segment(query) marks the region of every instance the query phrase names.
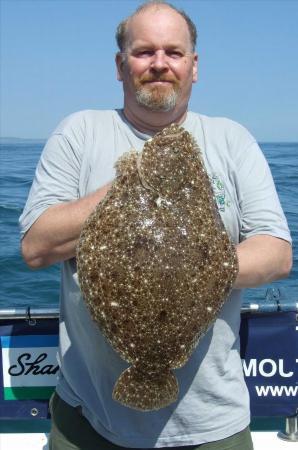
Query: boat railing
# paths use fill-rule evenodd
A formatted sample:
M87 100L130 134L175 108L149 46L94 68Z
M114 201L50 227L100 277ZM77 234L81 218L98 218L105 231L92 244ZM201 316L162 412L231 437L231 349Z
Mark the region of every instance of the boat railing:
M244 302L241 309L240 350L245 380L250 394L252 417L285 417L285 429L278 435L283 439L294 442L298 440L298 302L294 299L290 299L278 291L272 289L267 292L263 301ZM26 306L11 308L0 308L0 339L1 347L0 370L0 419L12 420L25 419L50 419L48 405L49 399L55 388L59 369L56 357L59 337L59 307L36 307Z

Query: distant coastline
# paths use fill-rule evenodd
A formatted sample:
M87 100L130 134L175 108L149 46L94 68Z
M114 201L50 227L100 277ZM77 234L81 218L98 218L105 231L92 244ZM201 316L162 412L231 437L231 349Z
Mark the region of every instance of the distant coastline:
M7 137L0 137L0 144L12 144L29 143L27 144L34 143L44 143L46 142L46 138L25 138Z
M47 140L47 138L27 138L7 137L0 137L0 144L13 144L28 143L45 144ZM298 140L296 141L276 141L262 140L258 141L259 146L260 145L266 144L265 145L269 144L284 145L284 144L289 145L298 144Z

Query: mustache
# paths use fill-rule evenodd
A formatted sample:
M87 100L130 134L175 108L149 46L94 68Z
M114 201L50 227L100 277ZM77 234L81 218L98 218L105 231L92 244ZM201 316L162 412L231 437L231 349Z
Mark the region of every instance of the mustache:
M178 83L178 81L175 77L171 77L167 76L160 74L162 75L145 75L140 78L139 81L142 84L148 82L153 82L157 81L166 82L170 82L176 84Z

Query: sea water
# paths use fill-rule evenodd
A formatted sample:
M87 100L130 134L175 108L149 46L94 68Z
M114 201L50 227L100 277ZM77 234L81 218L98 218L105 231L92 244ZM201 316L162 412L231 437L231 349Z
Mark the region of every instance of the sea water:
M59 289L60 269L58 264L45 269L31 271L26 265L21 258L18 219L23 209L34 175L35 168L44 145L43 141L29 140L2 139L0 143L0 238L0 307L32 306L30 307L57 306L59 302ZM247 290L244 296L246 300L256 300L264 297L268 288L273 287L281 289L284 295L291 300L298 301L298 253L297 249L298 239L298 178L297 174L298 160L298 143L259 143L270 165L282 206L286 215L293 239L294 259L294 265L290 277L260 288Z

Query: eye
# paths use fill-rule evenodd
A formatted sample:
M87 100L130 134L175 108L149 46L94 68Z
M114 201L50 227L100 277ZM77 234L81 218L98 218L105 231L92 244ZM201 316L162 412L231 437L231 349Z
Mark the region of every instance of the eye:
M154 55L154 51L152 50L146 49L144 50L136 51L134 54L135 57L140 58L145 58L152 57Z
M182 52L178 50L168 50L166 53L168 57L172 58L173 59L179 59L183 57L184 56L183 52Z

